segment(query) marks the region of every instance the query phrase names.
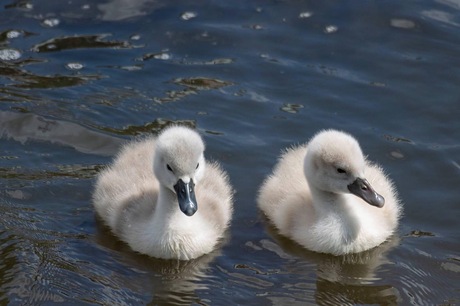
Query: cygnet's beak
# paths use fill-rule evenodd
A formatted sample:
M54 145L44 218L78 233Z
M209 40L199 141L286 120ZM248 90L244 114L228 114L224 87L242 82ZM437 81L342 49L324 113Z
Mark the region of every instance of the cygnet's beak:
M197 202L195 196L193 179L188 183L184 183L183 179L179 179L177 183L173 186L176 193L180 209L184 214L188 216L192 216L197 210Z
M357 178L353 183L347 186L349 191L353 194L361 198L368 203L373 206L380 207L378 208L384 207L385 199L373 189L367 180L359 178Z

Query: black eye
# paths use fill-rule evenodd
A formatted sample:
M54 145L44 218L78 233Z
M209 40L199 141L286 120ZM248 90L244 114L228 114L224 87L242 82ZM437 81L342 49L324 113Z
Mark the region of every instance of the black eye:
M199 163L197 163L196 169L198 169L199 165Z
M170 164L167 164L167 169L172 172L173 172L172 168L168 165Z
M341 168L337 168L337 172L342 174L346 173L346 170L345 170Z

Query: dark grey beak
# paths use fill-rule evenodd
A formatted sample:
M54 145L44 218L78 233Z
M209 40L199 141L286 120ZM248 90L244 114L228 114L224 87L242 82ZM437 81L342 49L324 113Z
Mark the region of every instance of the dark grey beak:
M348 185L348 188L351 193L361 198L369 204L380 208L384 206L385 199L373 189L367 180L359 178L357 178L352 184Z
M180 208L183 213L188 216L192 216L197 210L197 202L195 196L193 179L189 183L185 183L180 179L173 187L176 192L179 205Z

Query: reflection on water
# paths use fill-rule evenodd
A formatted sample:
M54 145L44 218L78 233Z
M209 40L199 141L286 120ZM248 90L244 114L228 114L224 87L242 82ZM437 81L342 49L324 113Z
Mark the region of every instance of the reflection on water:
M201 304L201 298L197 296L197 291L209 289L201 281L208 277L206 270L208 269L210 263L218 256L220 256L220 245L229 240L227 236L213 252L189 261L171 260L157 259L133 252L126 244L119 240L110 231L110 229L103 225L102 221L98 219L97 224L98 228L96 238L97 243L105 248L109 249L123 255L123 264L130 266L134 265L134 268L142 271L151 277L153 297L151 302L155 305L166 304L189 305L195 303Z
M312 252L302 247L293 241L279 234L276 228L265 218L266 229L275 240L276 244L268 240L263 240L256 244L250 243L251 247L260 251L267 250L274 253L281 258L286 259L289 267L280 270L293 270L301 274L305 264L315 267L316 275L314 295L316 303L323 305L372 304L386 305L395 304L399 301L399 292L394 286L379 277L377 272L384 266L393 264L387 257L388 252L400 243L398 237L394 236L383 244L371 250L362 253L337 256ZM288 302L290 297L283 297L284 302ZM276 299L280 302L280 296Z

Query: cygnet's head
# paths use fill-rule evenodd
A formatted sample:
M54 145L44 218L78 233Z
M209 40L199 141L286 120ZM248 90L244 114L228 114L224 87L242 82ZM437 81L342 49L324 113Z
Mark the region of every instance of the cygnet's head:
M366 165L366 161L359 145L355 138L348 134L337 130L326 130L320 132L313 137L308 144L307 151L304 162L304 172L308 182L314 188L324 191L338 194L343 193L351 193L361 198L372 206L383 207L384 203L384 198L375 191L364 177L364 172Z
M167 188L176 193L181 211L188 216L192 216L197 211L197 204L194 192L194 186L198 184L204 172L205 165L204 152L205 146L203 140L197 132L189 128L177 126L172 126L162 131L158 137L156 143L153 170L160 183Z

